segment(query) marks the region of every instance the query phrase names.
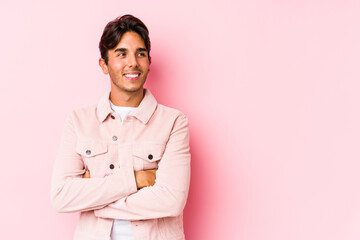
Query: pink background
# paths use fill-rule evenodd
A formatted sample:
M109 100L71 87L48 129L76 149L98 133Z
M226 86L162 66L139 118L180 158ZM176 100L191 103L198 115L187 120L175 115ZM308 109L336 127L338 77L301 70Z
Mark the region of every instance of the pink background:
M96 102L109 87L109 79L101 71L97 64L99 56L98 43L105 24L119 15L130 13L142 19L149 26L152 43L152 68L146 85L161 104L180 109L190 119L192 159L192 182L184 219L187 240L216 240L220 239L251 240L315 240L360 240L360 107L360 70L360 2L356 0L297 0L169 1L69 1L22 0L0 2L0 41L1 160L0 189L1 220L0 239L47 239L58 240L71 239L77 219L77 214L59 214L52 210L49 199L50 177L65 117L72 109Z

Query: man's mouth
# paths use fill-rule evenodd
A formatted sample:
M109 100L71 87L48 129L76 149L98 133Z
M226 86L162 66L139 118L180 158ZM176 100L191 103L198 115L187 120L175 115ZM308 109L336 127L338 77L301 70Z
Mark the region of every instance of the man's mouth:
M140 73L127 73L123 75L125 76L125 77L130 80L134 80L138 79L138 77L142 74Z

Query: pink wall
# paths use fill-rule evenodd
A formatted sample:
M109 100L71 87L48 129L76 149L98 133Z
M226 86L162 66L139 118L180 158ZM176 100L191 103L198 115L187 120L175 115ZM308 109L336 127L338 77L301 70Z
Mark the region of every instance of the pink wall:
M253 240L356 240L360 239L360 150L360 70L360 5L358 0L267 1L263 0L217 1L66 1L23 0L0 2L1 55L0 60L1 141L2 165L0 177L1 207L0 239L47 239L58 240L71 239L77 218L77 214L58 214L50 207L49 194L51 172L65 118L72 109L96 102L109 86L109 81L97 65L99 54L97 45L104 26L109 20L126 13L131 13L140 18L149 26L151 36L153 65L147 84L160 103L182 110L190 118L192 159L192 181L188 204L185 210L185 229L188 240L216 240L220 239Z

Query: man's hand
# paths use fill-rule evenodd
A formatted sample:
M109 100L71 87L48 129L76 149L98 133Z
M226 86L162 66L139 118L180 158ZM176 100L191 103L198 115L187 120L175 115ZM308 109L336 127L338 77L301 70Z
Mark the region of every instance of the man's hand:
M90 178L90 172L87 170L83 175L82 177L85 178Z
M156 177L156 173L157 169L150 169L152 170L134 171L136 183L137 184L137 188L140 189L145 187L152 186L155 184Z
M145 188L143 187L153 186L155 183L156 177L156 173L157 169L150 169L152 170L135 171L134 173L137 186L138 189ZM90 178L90 172L87 170L83 175L82 177L85 178Z

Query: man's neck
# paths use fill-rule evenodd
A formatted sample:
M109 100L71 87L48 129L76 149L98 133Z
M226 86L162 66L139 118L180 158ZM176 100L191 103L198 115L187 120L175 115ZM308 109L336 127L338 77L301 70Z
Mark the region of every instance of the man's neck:
M144 95L144 92L143 87L142 89L136 92L131 92L115 91L111 90L110 96L110 100L115 106L134 107L138 107L140 104L142 100Z

